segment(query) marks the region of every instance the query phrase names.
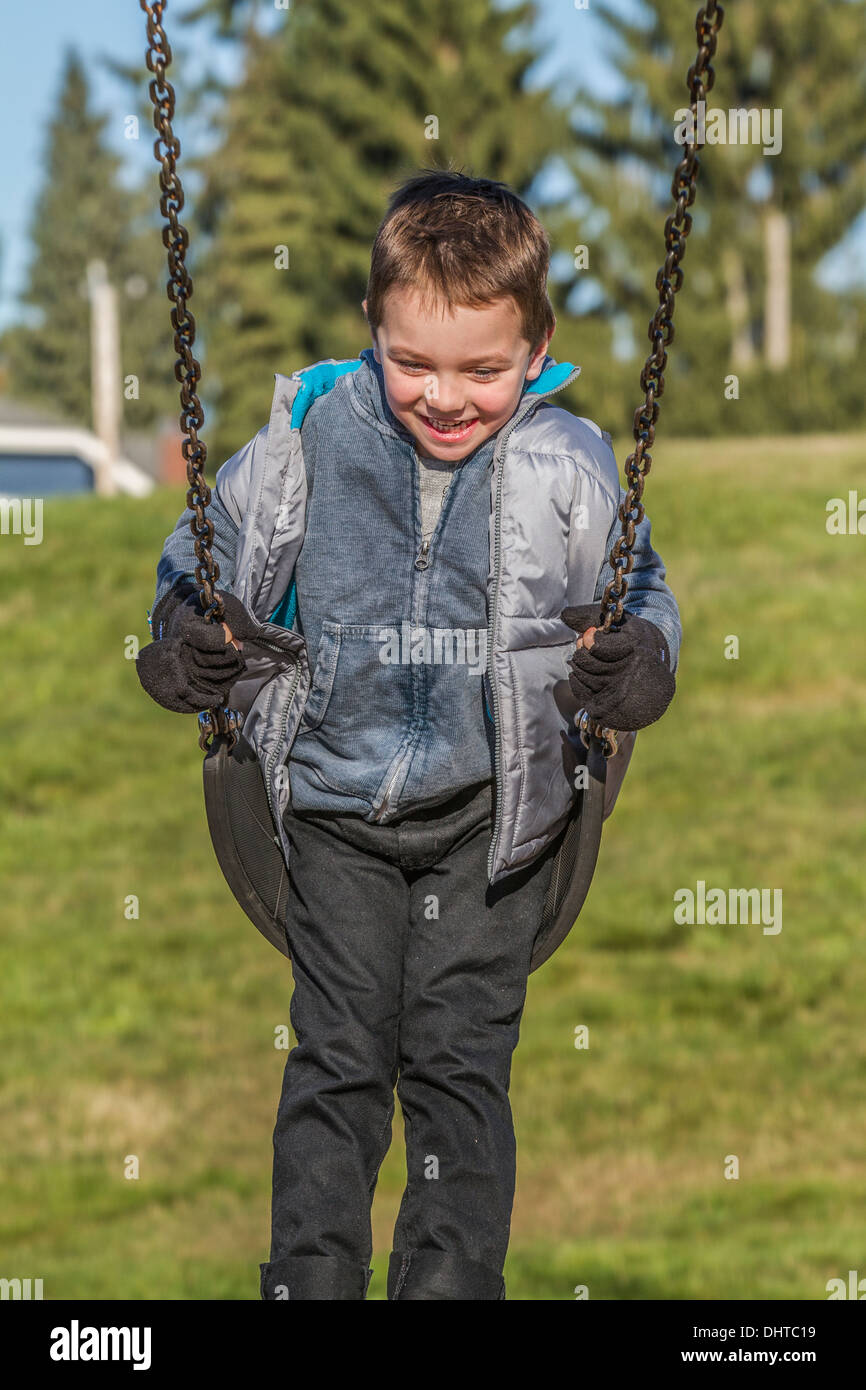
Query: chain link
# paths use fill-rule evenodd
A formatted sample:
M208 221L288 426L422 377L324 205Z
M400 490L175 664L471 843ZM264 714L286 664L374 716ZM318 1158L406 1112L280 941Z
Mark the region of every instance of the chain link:
M160 213L167 221L161 232L168 259L167 297L172 301L171 320L177 357L174 366L175 379L180 383L180 426L184 437L182 447L188 477L187 508L193 513L190 523L197 562L194 573L201 590L201 601L206 621L222 621L225 606L215 587L220 571L211 551L215 527L206 512L212 496L204 472L208 449L199 434L205 417L197 392L202 370L193 353L196 321L188 305L193 295L193 283L184 261L189 242L187 229L177 219L184 205L184 194L177 166L181 143L173 133L172 122L175 112L175 92L165 75L173 56L161 21L167 0L139 0L147 19L146 67L154 75L148 89L153 108L153 124L158 136L154 144L154 156L159 165ZM214 733L225 733L233 746L238 730L232 712L216 707L200 718L199 746L206 750Z
M625 576L633 570L635 530L645 516L642 496L653 458L648 450L653 446L667 362L667 348L673 343L675 296L683 284L682 262L693 219L686 209L694 203L700 163L697 151L706 143L699 139L698 105L714 86L715 72L711 65L724 15L723 6L715 0L709 0L696 16L697 56L687 76L695 141L686 143L686 154L675 170L670 190L676 207L664 224L665 260L655 279L660 302L649 324L648 336L653 346L641 372L640 381L646 399L635 411L633 429L635 448L625 463L627 490L618 512L623 529L608 558L615 577L606 585L601 602L601 620L597 631L607 632L621 623L628 586ZM586 718L578 725L582 740L587 747L589 732L602 741L606 757L617 750L616 732Z

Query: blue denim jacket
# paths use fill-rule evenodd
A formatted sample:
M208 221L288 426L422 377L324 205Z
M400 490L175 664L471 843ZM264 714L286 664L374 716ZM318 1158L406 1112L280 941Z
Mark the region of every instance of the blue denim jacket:
M297 622L310 654L312 686L289 758L291 798L294 809L356 812L369 820L387 820L493 776L492 726L485 713L483 678L486 662L486 598L489 557L490 469L496 440L486 440L456 469L426 556L421 556L421 515L414 440L391 412L385 394L382 369L369 349L362 355L371 371L354 375L353 390L330 392L315 402L303 422L302 437L309 486L304 544L296 565Z

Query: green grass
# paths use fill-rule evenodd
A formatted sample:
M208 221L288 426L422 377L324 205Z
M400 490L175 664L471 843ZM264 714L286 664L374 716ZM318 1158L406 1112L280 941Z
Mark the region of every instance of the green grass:
M511 1083L518 1139L518 1187L506 1274L509 1298L567 1300L584 1284L591 1298L824 1299L826 1280L866 1266L864 1102L866 1098L864 891L866 645L862 640L863 536L827 536L825 502L863 484L866 439L853 437L668 443L659 448L645 498L686 627L677 696L664 722L640 736L582 918L554 957L532 976ZM0 764L0 1276L43 1277L46 1298L258 1298L258 1263L268 1257L271 1139L285 1054L273 1048L274 1028L289 1021L290 967L246 922L218 872L205 826L194 722L159 710L144 696L123 646L133 632L145 643L156 559L184 497L163 489L146 501L80 499L46 503L42 546L0 536L0 629L4 731ZM676 926L672 894L702 878L710 885L783 889L783 931L768 937L758 925ZM399 1112L375 1200L372 1298L383 1298L390 1237L405 1174ZM574 1049L576 1025L589 1024L589 1049ZM723 659L727 635L739 636L739 660ZM726 1155L738 1156L740 1178L725 1180ZM123 1177L128 1154L138 1157L140 1178ZM123 915L129 894L139 897L138 920Z

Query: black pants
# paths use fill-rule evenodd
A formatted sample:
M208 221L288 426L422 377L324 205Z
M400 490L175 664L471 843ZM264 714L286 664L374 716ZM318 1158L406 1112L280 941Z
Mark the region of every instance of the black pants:
M486 863L491 832L492 784L486 783L440 805L388 825L373 825L354 815L284 813L293 864L287 931L295 985L289 1014L298 1042L287 1058L274 1136L271 1256L260 1268L262 1299L364 1299L369 1284L372 1243L370 1212L379 1169L390 1145L395 1083L405 1122L408 1179L395 1227L388 1274L388 1299L504 1299L502 1271L508 1244L515 1183L515 1141L508 1090L531 959L556 843L537 861L490 888Z

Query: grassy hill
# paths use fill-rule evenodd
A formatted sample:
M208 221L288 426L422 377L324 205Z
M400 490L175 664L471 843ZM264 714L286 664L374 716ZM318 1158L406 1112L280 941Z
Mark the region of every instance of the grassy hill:
M796 438L662 444L646 494L655 539L682 607L685 632L677 697L663 723L640 735L583 916L557 954L532 977L511 1084L518 1136L518 1187L506 1275L509 1299L569 1300L585 1284L591 1299L824 1299L827 1279L866 1269L866 1130L864 861L866 734L862 586L864 536L828 536L825 503L863 484L864 437ZM195 721L159 710L142 692L125 648L132 633L144 644L159 548L183 506L183 495L162 489L150 499L46 501L42 545L0 535L0 686L4 724L0 784L0 1276L43 1277L46 1298L258 1298L258 1263L268 1258L271 1139L286 1052L274 1048L275 1028L289 1023L290 967L244 919L217 870L204 820ZM676 925L673 894L703 879L708 887L781 888L784 926L772 936L757 925ZM372 1298L384 1298L387 1252L405 1173L399 1114L375 1199ZM589 1048L574 1047L578 1025L589 1025ZM729 636L739 637L739 659L724 659ZM138 919L124 915L129 895L139 898ZM734 1155L740 1177L724 1177Z

